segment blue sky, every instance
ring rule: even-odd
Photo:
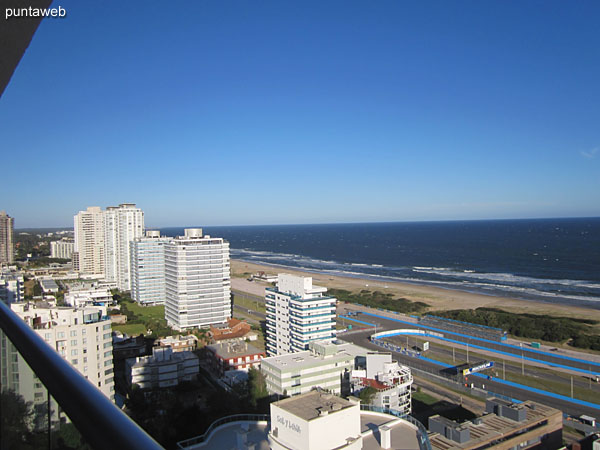
[[[80,0],[53,3],[67,9],[67,18],[44,20],[0,101],[0,149],[4,166],[0,204],[15,220],[15,227],[72,226],[72,215],[88,206],[136,202],[145,212],[147,226],[221,225],[588,216],[600,216],[600,43],[598,2],[496,2],[318,1],[84,2]]]

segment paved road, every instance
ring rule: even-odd
[[[462,342],[471,346],[476,345],[504,352],[514,356],[515,358],[528,357],[543,361],[551,365],[558,365],[576,368],[596,373],[600,373],[600,363],[590,361],[579,361],[549,354],[536,352],[523,346],[523,348],[516,347],[500,343],[496,343],[473,337],[464,336],[457,334],[453,334],[446,330],[438,330],[447,338]],[[373,313],[365,308],[360,309],[366,311],[357,317],[360,320],[376,324],[379,331],[403,328],[410,328],[426,330],[427,328],[417,323],[413,320],[406,320],[401,316],[396,320],[385,318],[372,316]],[[581,354],[582,360],[586,358],[585,354]]]
[[[495,378],[502,377],[502,368],[504,360],[505,371],[508,373],[522,374],[522,367],[520,362],[516,362],[504,359],[492,354],[488,355],[483,354],[480,350],[471,353],[470,362],[476,362],[485,360],[494,361],[496,364],[493,370],[496,372]],[[545,381],[563,383],[568,388],[570,381],[570,374],[559,375],[555,372],[552,373],[547,370],[541,370],[537,367],[526,363],[525,368],[525,375],[536,378],[542,383]],[[452,359],[453,355],[453,351],[446,347],[451,346],[448,342],[441,345],[429,338],[419,338],[420,341],[426,340],[430,342],[430,349],[426,356],[442,361],[448,361]],[[596,392],[600,393],[600,383],[592,382],[578,374],[573,376],[573,383],[575,387],[586,389],[590,389]],[[465,350],[462,347],[454,352],[456,365],[466,363]],[[384,339],[402,347],[406,344],[406,337],[402,336],[397,336]],[[414,335],[409,338],[411,345],[414,343]],[[549,386],[542,389],[553,391],[553,387]],[[472,353],[478,353],[476,356]]]
[[[469,377],[469,382],[473,383],[475,387],[490,391],[513,398],[523,400],[531,400],[551,406],[571,415],[578,416],[582,414],[586,414],[592,416],[598,416],[600,413],[600,409],[574,404],[570,402],[550,397],[537,393],[502,384],[493,380],[487,380],[476,377]],[[417,358],[406,356],[396,352],[392,352],[395,358],[401,363],[407,366],[443,376],[441,371],[444,367],[434,363]],[[381,351],[381,347],[371,343],[368,337],[372,334],[372,330],[365,330],[365,332],[352,334],[345,336],[341,334],[340,339],[348,341],[369,349],[377,351]],[[383,321],[378,324],[379,327],[384,325]]]

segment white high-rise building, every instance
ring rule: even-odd
[[[24,278],[22,273],[17,271],[11,270],[5,268],[0,270],[0,300],[8,304],[24,301]]]
[[[103,277],[105,272],[104,233],[104,217],[103,212],[100,207],[88,207],[86,211],[80,211],[74,218],[74,246],[73,261],[74,269],[78,271],[81,275],[90,276]]]
[[[220,238],[213,238],[209,236],[203,236],[201,228],[185,229],[185,234],[171,240],[165,247],[165,271],[166,291],[165,316],[170,327],[180,330],[202,327],[207,327],[211,324],[224,323],[231,317],[230,276],[229,243]]]
[[[6,211],[0,211],[0,265],[5,264],[12,264],[14,261],[13,233],[14,223],[14,219],[7,215]]]
[[[105,257],[105,280],[109,282],[115,282],[118,289],[125,291],[131,290],[130,279],[130,242],[139,237],[142,237],[144,232],[144,216],[143,211],[134,204],[121,204],[117,207],[108,207],[104,213],[104,235]]]
[[[160,231],[146,231],[146,236],[134,239],[130,245],[131,257],[130,255],[131,267],[131,296],[133,300],[143,305],[151,305],[164,304],[166,295],[165,282],[165,245],[172,240],[167,237],[160,237]]]
[[[37,306],[30,303],[13,303],[10,308],[20,317],[43,339],[107,397],[114,401],[114,390],[111,322],[106,315],[106,309],[102,307],[88,307],[82,308]],[[3,388],[10,389],[24,397],[25,401],[32,402],[35,410],[47,404],[47,391],[5,335],[0,332],[0,344],[3,350],[0,355],[0,378]],[[59,409],[53,404],[53,422],[58,420],[54,413]]]
[[[119,290],[130,290],[130,252],[129,245],[132,240],[143,235],[144,227],[144,215],[142,210],[138,208],[133,204],[125,203],[115,207],[108,207],[105,212],[98,207],[88,207],[86,211],[81,211],[74,217],[75,239],[73,258],[74,269],[78,271],[82,276],[91,276],[104,279],[109,282],[115,283]]]
[[[51,258],[70,259],[73,257],[75,243],[71,240],[63,239],[59,241],[54,241],[50,242],[50,254]]]
[[[267,313],[266,324],[266,348],[268,356],[273,356],[307,350],[310,341],[323,341],[330,342],[335,336],[336,297],[322,295],[328,290],[324,287],[313,286],[311,277],[304,277],[287,274],[278,274],[277,288],[266,288],[265,300]]]

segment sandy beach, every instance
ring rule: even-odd
[[[576,306],[547,303],[503,297],[492,296],[439,288],[431,286],[396,282],[382,281],[360,278],[353,278],[301,271],[279,266],[255,264],[237,260],[231,260],[232,282],[232,288],[252,292],[252,285],[257,287],[256,283],[244,282],[248,275],[261,271],[271,274],[276,274],[282,272],[313,277],[313,282],[318,285],[356,292],[365,289],[375,291],[390,292],[396,296],[405,298],[412,301],[421,301],[430,305],[429,311],[457,309],[473,309],[479,307],[492,307],[518,313],[546,314],[558,316],[593,319],[600,321],[600,311]]]

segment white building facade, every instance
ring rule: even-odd
[[[131,296],[133,300],[143,305],[153,305],[164,304],[166,295],[165,274],[165,247],[167,243],[171,241],[172,238],[160,237],[160,231],[147,231],[145,237],[140,237],[133,240],[130,245],[131,283]]]
[[[128,291],[131,289],[130,278],[130,243],[135,239],[143,236],[144,230],[144,214],[142,210],[137,208],[135,204],[124,203],[116,207],[108,207],[104,213],[104,234],[105,256],[105,280],[109,282],[116,282],[117,288],[123,291]]]
[[[73,254],[75,246],[74,241],[70,240],[62,240],[58,241],[54,241],[50,242],[50,253],[51,258],[72,259]]]
[[[24,276],[19,272],[6,269],[1,269],[0,276],[0,301],[3,301],[8,304],[20,302],[24,301]]]
[[[184,381],[191,381],[195,379],[199,372],[199,358],[192,352],[187,351],[179,352],[175,352],[169,347],[162,348],[154,347],[152,356],[142,356],[127,361],[129,372],[129,380],[131,385],[136,384],[143,389],[170,387],[175,386]]]
[[[88,308],[72,308],[40,306],[23,302],[11,304],[11,309],[20,317],[51,347],[55,350],[108,398],[114,401],[114,391],[111,323],[106,316],[106,309],[98,307]],[[45,388],[6,336],[0,332],[0,345],[3,350],[0,356],[1,378],[2,386],[23,396],[24,400],[33,403],[34,410],[47,404],[47,392]],[[55,413],[58,409],[53,401],[53,422],[59,420]]]
[[[184,236],[180,236],[169,241],[165,247],[165,288],[166,292],[165,311],[165,317],[170,327],[179,330],[207,327],[211,324],[225,323],[231,316],[230,266],[229,253],[229,243],[220,238],[213,238],[209,236],[203,236],[201,228],[185,229]]]
[[[104,276],[105,272],[104,226],[104,219],[103,212],[100,207],[89,207],[84,211],[80,211],[74,218],[74,242],[73,265],[74,269],[84,276],[91,276],[100,278]]]
[[[277,289],[266,288],[265,300],[267,313],[266,322],[267,335],[266,340],[266,348],[268,356],[272,356],[306,350],[311,341],[319,341],[330,342],[335,336],[336,297],[322,295],[327,291],[326,287],[312,286],[312,277],[304,277],[287,274],[278,274]]]

